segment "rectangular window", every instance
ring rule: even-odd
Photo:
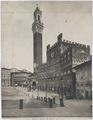
[[[64,55],[64,58],[66,58],[66,55]]]
[[[60,74],[63,75],[63,72]]]
[[[68,75],[70,72],[70,70],[68,70]]]
[[[66,59],[65,58],[64,63],[66,63]]]
[[[70,52],[68,50],[68,55],[70,55]]]
[[[83,86],[82,82],[81,85],[82,86]]]
[[[65,70],[64,75],[66,75],[66,71]]]
[[[70,56],[68,56],[68,62],[70,60]]]
[[[75,84],[78,86],[79,86],[79,83]]]
[[[85,90],[81,90],[82,94],[84,91]]]

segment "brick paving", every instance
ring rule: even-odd
[[[90,117],[92,116],[92,112],[90,108],[88,107],[91,105],[91,101],[87,100],[64,100],[65,107],[60,107],[59,103],[58,105],[53,105],[53,108],[49,108],[49,107],[48,103],[47,103],[43,101],[38,100],[35,98],[36,96],[32,98],[32,96],[31,92],[29,96],[25,95],[27,94],[27,91],[21,92],[19,92],[21,91],[14,88],[9,88],[7,89],[2,91],[5,92],[7,91],[8,94],[4,93],[3,92],[4,97],[7,97],[7,95],[10,99],[3,100],[2,105],[3,109],[2,110],[2,116],[5,117],[73,117],[71,116],[76,117]],[[21,97],[22,95],[24,99],[24,104],[23,109],[19,109],[19,100]],[[17,99],[12,99],[12,94],[13,94],[13,98],[19,98]],[[14,95],[13,93],[11,92],[14,92]],[[10,94],[9,92],[10,90]],[[15,96],[17,97],[14,97]]]
[[[5,117],[91,117],[91,113],[87,112],[89,111],[84,112],[78,111],[77,112],[74,110],[66,108],[67,107],[62,108],[56,107],[58,108],[37,108],[23,109],[22,110],[18,109],[3,109],[2,114],[3,112],[2,116]]]

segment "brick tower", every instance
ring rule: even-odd
[[[38,6],[37,6],[34,12],[34,21],[32,25],[33,37],[33,44],[34,48],[33,53],[34,57],[33,55],[34,61],[33,59],[34,69],[39,65],[42,64],[42,38],[43,24],[41,21],[42,13]]]

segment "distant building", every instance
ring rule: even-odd
[[[29,72],[20,71],[18,72],[12,72],[11,75],[11,85],[13,86],[17,85],[21,85],[26,84],[26,83],[28,80],[28,76],[32,74],[33,73]]]
[[[1,68],[1,83],[2,87],[6,87],[11,86],[10,76],[11,74],[11,69],[3,68]]]
[[[11,86],[12,86],[16,84],[17,83],[21,84],[23,80],[24,81],[27,81],[28,80],[27,77],[32,74],[32,73],[24,69],[25,70],[19,70],[15,68],[10,69],[6,68],[1,68],[1,83],[3,87],[6,86],[4,87]]]
[[[74,68],[76,71],[76,97],[79,98],[83,98],[87,99],[92,98],[92,61],[90,60],[88,61],[87,61],[79,65]]]
[[[11,68],[11,72],[19,72],[20,70],[16,68]]]

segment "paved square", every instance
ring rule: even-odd
[[[26,91],[23,91],[26,93],[24,93],[18,89],[14,88],[10,87],[12,88],[3,88],[2,91],[3,96],[2,103],[2,116],[5,117],[90,117],[92,116],[92,112],[90,107],[89,106],[91,105],[91,101],[87,100],[64,100],[65,107],[64,105],[64,107],[60,107],[60,104],[53,104],[53,107],[51,108],[49,108],[49,106],[48,102],[40,101],[42,100],[37,100],[36,97],[32,97],[32,95],[30,96],[27,95]],[[19,100],[22,99],[23,97],[23,109],[19,109],[19,104],[20,106],[19,102],[20,104]]]

